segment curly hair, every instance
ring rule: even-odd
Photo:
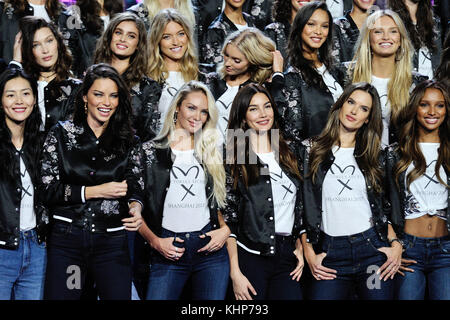
[[[139,34],[138,37],[138,44],[134,53],[130,58],[128,67],[122,76],[126,83],[131,87],[140,81],[145,76],[148,65],[148,58],[147,35],[143,21],[133,14],[128,12],[124,12],[116,15],[109,23],[107,28],[98,41],[94,57],[94,63],[106,62],[110,64],[114,54],[111,49],[111,41],[114,33],[119,24],[125,21],[130,21],[134,22]]]
[[[57,22],[58,19],[61,12],[65,9],[65,5],[63,4],[58,0],[46,0],[45,7],[46,10],[51,20]],[[25,12],[28,2],[27,0],[5,0],[5,3],[11,6],[15,9],[18,16],[23,16],[27,13]]]
[[[103,22],[100,17],[100,15],[102,8],[97,0],[77,0],[76,4],[80,9],[81,19],[88,31],[92,33],[100,36],[104,29]],[[118,0],[104,0],[103,8],[112,17],[118,13],[123,12],[123,5],[122,1]]]
[[[292,0],[274,0],[272,10],[272,17],[275,22],[279,22],[284,23],[288,21],[291,21],[292,10],[293,8],[292,4]]]
[[[56,81],[58,82],[66,79],[72,75],[70,69],[72,62],[72,57],[68,49],[64,43],[62,36],[53,22],[48,23],[42,18],[31,16],[25,16],[20,21],[19,27],[22,32],[22,44],[21,48],[23,57],[32,57],[23,59],[23,66],[25,71],[36,79],[39,79],[40,72],[47,71],[37,63],[33,51],[33,42],[36,31],[42,28],[49,28],[53,34],[57,42],[58,52],[58,59],[52,68],[56,73]]]

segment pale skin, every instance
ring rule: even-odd
[[[251,100],[246,115],[245,121],[250,128],[253,129],[250,135],[250,142],[253,150],[257,153],[267,153],[272,151],[271,145],[269,140],[268,131],[272,128],[274,120],[274,114],[273,109],[267,96],[263,93],[256,93]],[[253,300],[252,295],[255,296],[258,294],[246,276],[241,271],[239,267],[239,262],[236,239],[231,236],[227,241],[227,246],[230,263],[230,276],[232,280],[234,293],[236,300]],[[293,280],[298,282],[301,277],[304,265],[303,254],[303,248],[300,239],[296,239],[295,248],[293,253],[297,259],[297,265],[290,274]]]
[[[244,18],[242,12],[242,7],[245,1],[246,0],[226,0],[225,3],[224,14],[236,25],[246,25],[247,23]]]
[[[138,44],[139,38],[139,32],[134,22],[132,21],[123,21],[117,25],[113,33],[110,45],[110,48],[113,52],[111,64],[121,75],[126,71],[130,64],[131,57],[135,52]]]

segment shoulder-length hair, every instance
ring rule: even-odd
[[[25,121],[25,125],[23,133],[23,155],[29,165],[28,170],[32,179],[33,183],[37,183],[38,177],[38,167],[41,145],[40,136],[41,114],[37,102],[37,87],[36,82],[32,77],[28,75],[21,69],[7,68],[0,76],[0,144],[2,152],[0,152],[0,163],[2,163],[2,170],[0,170],[0,178],[11,181],[17,176],[13,173],[16,168],[14,152],[6,146],[11,144],[11,133],[6,123],[6,117],[2,103],[2,99],[5,87],[7,82],[16,78],[23,78],[29,82],[35,100],[35,104],[30,115]]]
[[[83,23],[89,32],[100,36],[104,29],[103,22],[100,15],[102,8],[97,0],[77,0],[76,4],[80,10],[81,19]],[[118,0],[104,0],[103,8],[107,11],[111,18],[118,13],[123,12],[123,5],[122,1]]]
[[[441,183],[448,187],[446,182],[442,178],[439,173],[439,169],[442,165],[449,173],[450,169],[450,99],[447,87],[442,83],[431,80],[427,80],[417,85],[413,91],[409,102],[403,112],[403,125],[399,133],[399,143],[400,159],[394,169],[394,174],[397,184],[402,183],[399,179],[401,173],[407,170],[410,164],[414,163],[414,169],[406,176],[406,182],[408,189],[411,183],[425,173],[427,164],[419,145],[419,124],[416,118],[417,112],[420,102],[424,96],[427,89],[435,89],[440,90],[444,98],[446,112],[445,119],[439,128],[440,148],[439,146],[438,157],[435,167],[436,176]]]
[[[46,0],[45,4],[45,8],[48,14],[52,21],[57,22],[59,16],[61,12],[65,7],[59,0]],[[27,0],[5,0],[6,3],[10,5],[15,9],[17,14],[20,16],[22,16],[29,13],[25,12],[28,2]]]
[[[24,70],[36,79],[39,79],[40,72],[47,71],[36,62],[33,51],[33,46],[34,36],[37,31],[42,28],[49,28],[56,40],[58,51],[58,58],[53,68],[56,74],[56,81],[59,82],[66,79],[72,75],[70,69],[72,62],[72,57],[64,42],[63,38],[54,23],[48,23],[43,18],[32,16],[25,16],[20,21],[20,29],[22,32],[22,45],[21,45],[23,60],[23,66]]]
[[[115,69],[109,65],[103,63],[93,65],[87,69],[82,85],[76,97],[73,122],[79,125],[83,124],[86,120],[85,104],[83,97],[88,95],[88,91],[97,79],[109,79],[115,82],[118,88],[119,102],[116,110],[110,118],[107,125],[99,139],[99,147],[104,150],[110,152],[116,152],[122,154],[127,153],[132,142],[133,138],[133,130],[131,124],[131,100],[128,87]]]
[[[219,206],[223,208],[225,204],[226,193],[225,184],[225,171],[223,165],[222,155],[218,148],[219,135],[216,127],[219,115],[218,111],[216,107],[214,97],[205,84],[198,81],[192,80],[182,86],[172,100],[166,115],[162,129],[158,136],[154,138],[155,144],[157,148],[168,148],[175,137],[174,135],[176,130],[174,118],[177,107],[180,107],[182,103],[190,93],[197,92],[202,92],[206,96],[208,103],[208,117],[206,122],[199,133],[194,134],[194,147],[196,154],[200,157],[201,163],[206,173],[207,172],[212,176],[214,188],[213,195]]]
[[[353,68],[349,69],[351,76],[352,82],[372,82],[372,50],[370,44],[370,33],[375,28],[375,24],[381,17],[386,16],[391,17],[399,29],[400,35],[400,46],[396,54],[395,69],[388,84],[388,101],[390,102],[391,114],[391,120],[395,126],[398,122],[401,111],[408,102],[409,96],[409,92],[412,82],[412,47],[405,27],[399,16],[394,12],[390,10],[379,10],[369,15],[362,27],[358,40],[355,54],[353,58]]]
[[[119,24],[125,21],[130,21],[134,22],[139,34],[138,37],[138,44],[134,53],[130,58],[130,63],[127,69],[121,76],[130,87],[139,82],[145,75],[148,65],[148,58],[147,35],[143,21],[135,15],[128,12],[124,12],[116,15],[109,23],[107,28],[99,40],[98,39],[94,59],[94,63],[101,63],[99,62],[111,63],[114,54],[111,49],[111,41],[114,33]]]
[[[148,76],[162,84],[168,78],[168,72],[159,46],[165,28],[169,22],[175,22],[182,26],[188,38],[188,46],[186,51],[180,62],[181,68],[181,72],[185,81],[197,80],[199,70],[198,65],[197,50],[193,38],[193,27],[185,17],[181,13],[174,9],[163,9],[153,19],[149,35],[149,61]]]
[[[275,22],[279,22],[284,23],[291,21],[292,10],[293,8],[292,4],[292,0],[275,0],[273,1],[272,12],[272,17]]]
[[[330,12],[327,7],[326,2],[322,1],[315,1],[304,5],[298,10],[293,22],[290,33],[287,48],[289,63],[296,68],[302,75],[307,84],[311,86],[319,86],[326,90],[326,86],[323,81],[322,78],[315,68],[312,61],[305,58],[303,54],[303,46],[302,33],[305,26],[316,10],[323,10],[327,12],[329,23],[329,31],[326,39],[318,51],[319,60],[324,64],[328,70],[331,68],[333,60],[331,54],[333,31],[333,20]]]
[[[268,133],[269,140],[277,140],[272,138],[273,130],[277,130],[279,139],[272,145],[273,151],[279,155],[279,162],[289,170],[293,174],[300,178],[300,173],[298,167],[298,161],[290,150],[281,133],[279,122],[280,117],[273,99],[270,93],[264,86],[254,83],[250,83],[240,89],[233,101],[229,117],[226,148],[227,162],[231,167],[231,174],[234,179],[234,188],[236,188],[241,175],[246,188],[247,186],[256,182],[259,176],[259,169],[257,165],[251,163],[250,156],[250,142],[248,133],[249,127],[245,120],[248,108],[254,95],[258,93],[262,93],[268,97],[274,113],[274,121],[272,127]],[[243,139],[238,133],[240,132],[245,134]],[[244,159],[244,163],[240,164],[240,159]]]
[[[189,22],[193,27],[196,22],[194,12],[194,7],[191,0],[174,0],[174,9],[178,10]],[[151,0],[143,0],[143,3],[147,9],[148,13],[148,18],[151,22],[158,12],[162,9],[159,1]]]
[[[381,148],[381,136],[383,128],[380,101],[378,93],[374,86],[366,82],[354,83],[347,86],[342,94],[330,110],[327,123],[320,135],[315,139],[310,151],[309,165],[310,169],[310,175],[314,183],[320,165],[326,158],[331,149],[336,145],[340,148],[340,125],[339,114],[342,107],[354,91],[359,90],[366,92],[372,97],[372,105],[367,123],[364,123],[362,127],[357,130],[355,141],[355,158],[359,158],[358,162],[360,169],[368,174],[368,179],[376,191],[380,192],[382,189],[382,178],[383,170],[380,166],[379,160],[379,156]]]
[[[272,67],[273,61],[273,57],[272,52],[276,50],[276,45],[271,39],[267,37],[259,30],[255,28],[248,28],[242,31],[236,31],[229,35],[224,42],[222,50],[222,55],[224,55],[228,44],[232,44],[238,48],[242,54],[246,57],[249,62],[248,71],[250,75],[250,80],[253,82],[263,83],[271,76],[273,71]],[[227,74],[224,62],[221,62],[217,67],[219,75],[223,78],[225,78]]]
[[[436,50],[436,46],[433,41],[434,37],[433,31],[434,27],[433,14],[431,6],[431,1],[427,0],[419,0],[416,14],[417,24],[414,25],[407,7],[404,2],[406,0],[389,0],[389,5],[390,9],[398,14],[403,22],[408,32],[411,42],[416,50],[420,49],[424,44],[431,51]]]

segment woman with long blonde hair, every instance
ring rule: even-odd
[[[399,118],[402,110],[408,103],[410,88],[414,82],[419,82],[426,78],[417,74],[413,75],[412,68],[412,46],[405,27],[399,16],[391,10],[380,10],[371,14],[364,23],[359,37],[356,51],[349,71],[352,82],[367,82],[373,84],[377,90],[381,101],[383,124],[382,147],[385,147],[396,140],[396,127],[400,125]]]
[[[196,81],[190,81],[181,87],[171,103],[161,132],[156,138],[143,144],[143,172],[145,189],[144,202],[145,211],[144,216],[145,223],[140,232],[152,248],[152,266],[150,271],[147,300],[178,300],[189,277],[192,277],[192,299],[224,299],[228,282],[229,264],[226,248],[223,247],[230,233],[220,211],[225,206],[225,171],[223,165],[222,156],[217,147],[218,137],[216,130],[218,115],[213,96],[203,83]]]

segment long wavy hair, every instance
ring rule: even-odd
[[[227,140],[226,148],[227,162],[231,168],[231,175],[234,180],[234,188],[236,188],[241,175],[246,188],[247,186],[256,183],[259,176],[259,169],[257,164],[252,164],[250,157],[250,140],[247,133],[243,139],[233,133],[241,131],[245,133],[249,131],[249,127],[245,120],[247,111],[254,95],[258,93],[262,93],[268,97],[274,113],[274,121],[272,127],[268,133],[268,139],[272,140],[272,136],[273,130],[278,130],[279,139],[272,145],[273,151],[279,155],[279,163],[287,168],[289,172],[301,178],[298,166],[298,162],[296,158],[289,148],[282,135],[279,125],[279,121],[280,117],[273,99],[270,93],[264,86],[254,83],[250,83],[240,89],[233,101],[229,116]],[[244,159],[244,163],[240,165],[241,159]]]
[[[72,63],[72,57],[64,42],[63,38],[54,23],[48,23],[43,18],[32,16],[25,16],[20,21],[20,29],[22,32],[22,45],[21,45],[23,60],[23,67],[25,71],[36,79],[38,79],[41,72],[46,71],[50,71],[45,69],[37,63],[33,53],[33,46],[34,36],[37,31],[42,28],[49,28],[55,38],[57,45],[58,58],[55,64],[52,68],[56,73],[56,81],[59,82],[66,79],[72,75],[70,68]]]
[[[87,69],[82,85],[76,97],[73,123],[81,126],[86,120],[85,104],[83,97],[88,95],[88,92],[96,79],[109,79],[115,82],[118,88],[119,103],[115,111],[109,120],[107,125],[99,139],[99,147],[108,152],[115,152],[121,154],[127,153],[133,140],[133,130],[131,124],[131,100],[128,87],[115,69],[109,65],[104,63],[93,65]]]
[[[213,178],[213,196],[218,203],[219,207],[223,208],[225,204],[226,193],[225,184],[225,173],[222,156],[218,149],[219,134],[216,128],[219,115],[218,111],[216,107],[214,98],[206,85],[198,81],[192,80],[182,86],[172,100],[166,115],[163,126],[159,134],[153,140],[157,148],[168,148],[174,139],[174,134],[176,129],[174,120],[177,107],[180,107],[182,103],[191,92],[203,92],[207,98],[208,104],[208,110],[209,116],[200,133],[194,135],[194,149],[196,154],[200,156],[201,163],[206,174],[207,171]]]
[[[272,12],[272,17],[275,22],[279,22],[283,23],[290,22],[291,20],[293,6],[292,5],[292,0],[275,0],[273,1]]]
[[[405,4],[404,0],[389,0],[389,5],[390,9],[398,14],[403,22],[408,32],[411,41],[415,49],[418,50],[425,45],[430,51],[436,51],[436,46],[433,41],[434,37],[433,31],[434,27],[433,14],[431,6],[431,1],[427,0],[419,0],[416,14],[417,24],[414,25],[407,7]]]
[[[27,168],[34,184],[38,183],[39,161],[41,146],[41,137],[39,129],[42,121],[39,107],[35,104],[30,115],[25,121],[25,127],[23,133],[23,148],[22,146],[23,155],[29,165]],[[13,172],[18,168],[15,160],[14,150],[8,147],[12,142],[11,132],[6,123],[6,116],[0,99],[0,148],[3,152],[0,152],[0,161],[2,164],[2,170],[0,170],[0,179],[5,180],[12,181],[18,176]],[[11,69],[7,68],[0,76],[0,87],[1,99],[3,96],[5,87],[8,81],[18,78],[22,78],[28,81],[32,90],[36,102],[37,99],[37,86],[35,80],[21,69]]]
[[[103,22],[100,16],[102,8],[97,0],[77,0],[76,4],[80,10],[81,19],[83,23],[89,32],[100,36],[104,29]],[[104,0],[103,8],[107,11],[111,18],[118,13],[123,12],[123,1],[119,0]]]
[[[149,65],[147,74],[153,79],[163,84],[168,77],[168,73],[160,48],[160,43],[165,28],[169,22],[175,22],[182,26],[188,38],[188,44],[187,49],[184,55],[181,59],[180,66],[181,72],[185,81],[197,80],[199,70],[198,65],[197,50],[193,38],[193,27],[185,17],[181,13],[174,9],[163,9],[154,18],[150,30],[148,43],[149,49]]]
[[[359,90],[366,92],[372,97],[372,105],[367,123],[364,123],[362,127],[357,130],[355,141],[355,158],[359,158],[360,170],[367,173],[369,181],[377,192],[381,192],[382,188],[382,182],[383,168],[380,167],[379,160],[379,156],[381,148],[381,136],[383,128],[382,121],[380,100],[377,90],[370,84],[365,81],[360,83],[353,83],[347,86],[342,94],[330,110],[326,126],[318,137],[314,139],[313,146],[311,147],[309,159],[310,175],[314,184],[321,163],[325,161],[330,150],[336,145],[340,148],[340,125],[339,114],[342,107],[354,91]]]
[[[121,76],[130,87],[140,82],[145,75],[148,65],[148,58],[147,35],[143,21],[133,14],[128,12],[124,12],[116,15],[109,23],[107,28],[99,40],[98,39],[94,59],[94,63],[101,63],[99,62],[111,63],[114,54],[111,49],[111,40],[117,26],[124,21],[130,21],[134,22],[139,34],[138,37],[138,44],[135,51],[131,57],[130,56],[129,66]]]
[[[272,75],[273,71],[272,67],[273,61],[273,57],[272,52],[276,50],[276,45],[271,39],[267,37],[259,30],[255,28],[248,28],[242,31],[236,31],[229,35],[224,42],[222,50],[222,55],[224,55],[228,44],[232,44],[236,46],[249,62],[248,70],[247,71],[250,75],[250,80],[253,82],[263,83]],[[222,62],[217,67],[219,75],[223,78],[227,76],[225,64],[226,63]]]
[[[444,83],[449,89],[450,91],[450,30],[449,30],[445,39],[442,50],[440,63],[436,70],[435,77],[435,79],[439,81]]]
[[[63,4],[58,0],[46,0],[45,4],[45,8],[48,14],[52,21],[57,22],[60,14],[65,8],[65,5]],[[19,16],[23,16],[27,14],[26,9],[28,4],[28,0],[5,0],[6,5],[13,7],[18,15]]]
[[[416,118],[418,108],[421,100],[424,96],[427,89],[435,89],[440,90],[444,98],[446,111],[445,119],[439,128],[440,145],[438,158],[435,167],[436,178],[444,185],[449,187],[439,174],[439,168],[442,166],[450,173],[450,99],[447,87],[442,83],[430,80],[427,80],[416,86],[411,95],[410,100],[403,113],[404,118],[403,125],[399,133],[399,143],[400,159],[393,170],[397,185],[401,183],[399,178],[401,173],[406,171],[412,162],[415,168],[406,176],[406,182],[408,189],[411,183],[425,173],[427,164],[418,143],[420,138],[418,129],[420,125]]]
[[[349,69],[350,75],[352,82],[372,82],[372,61],[373,55],[370,43],[370,33],[374,28],[376,23],[381,17],[386,16],[391,17],[399,29],[400,35],[400,46],[396,54],[395,69],[388,84],[388,101],[390,102],[391,114],[391,121],[397,126],[402,109],[407,105],[409,97],[409,92],[412,82],[412,47],[405,27],[398,14],[390,10],[379,10],[369,15],[362,27],[357,44],[357,48],[352,62],[353,67]]]
[[[196,22],[195,17],[194,11],[194,7],[191,0],[174,0],[174,5],[173,9],[177,10],[189,21],[192,26],[194,26]],[[158,0],[143,0],[143,3],[147,9],[148,13],[148,18],[151,22],[154,18],[162,9]]]
[[[319,74],[314,66],[313,61],[306,59],[303,54],[303,46],[302,33],[305,26],[316,10],[322,10],[326,11],[329,19],[329,30],[327,38],[318,51],[319,60],[324,64],[328,70],[331,68],[333,60],[331,53],[333,34],[333,20],[330,12],[327,7],[326,2],[316,1],[304,5],[298,10],[292,25],[287,47],[288,57],[290,64],[297,69],[301,73],[303,78],[309,86],[318,86],[326,91],[326,86],[320,74]]]

